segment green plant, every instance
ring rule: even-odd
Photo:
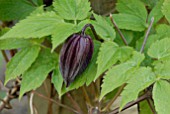
[[[149,114],[153,113],[164,114],[169,114],[170,110],[170,101],[168,97],[170,94],[170,85],[169,81],[170,77],[170,73],[169,69],[170,63],[170,25],[170,4],[169,0],[152,0],[150,3],[144,0],[118,0],[116,4],[116,12],[110,15],[110,17],[97,15],[91,11],[90,2],[87,0],[55,0],[51,6],[44,8],[42,0],[17,0],[17,4],[15,0],[0,0],[0,19],[3,23],[0,33],[0,48],[8,63],[7,66],[5,84],[10,80],[17,79],[20,89],[19,99],[26,94],[26,95],[31,94],[30,100],[32,100],[34,94],[49,100],[50,104],[54,103],[75,113],[84,113],[96,111],[102,113],[115,114],[128,108],[138,103],[139,113],[142,114]],[[92,37],[94,44],[94,51],[93,56],[86,70],[75,78],[75,80],[66,88],[59,69],[59,53],[62,45],[69,36],[75,33],[80,33],[82,29],[87,24],[92,24],[99,38],[97,40],[90,29],[85,32]],[[51,94],[50,98],[44,96],[36,91],[44,82],[46,79],[50,79],[51,89]],[[73,109],[54,100],[53,89],[54,87],[57,92],[57,97],[61,99],[65,94],[70,100],[71,104],[73,104]],[[81,88],[84,94],[85,102],[89,108],[83,110],[81,105],[74,100],[79,96],[77,88]],[[113,110],[111,106],[118,97],[118,96],[122,97],[120,107]],[[20,20],[11,28],[7,28],[10,21],[14,22],[14,20]],[[4,50],[10,50],[12,58],[11,60],[8,59]],[[73,99],[72,92],[76,92],[77,96]],[[89,94],[92,93],[91,87],[94,87],[93,95]],[[5,106],[5,105],[0,107],[1,111]],[[31,107],[31,114],[33,111]]]

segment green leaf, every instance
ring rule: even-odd
[[[158,2],[157,3],[154,7],[149,14],[148,19],[148,23],[150,23],[152,17],[154,17],[154,24],[156,24],[163,16],[161,9],[162,11],[162,7],[164,0],[161,0]]]
[[[160,80],[158,81],[154,84],[153,91],[153,95],[154,103],[156,110],[158,114],[169,114],[170,110],[170,104],[169,106],[170,102],[170,98],[169,100],[170,92],[170,83],[166,81]]]
[[[146,21],[147,17],[147,11],[144,4],[139,0],[118,0],[118,2],[116,6],[116,10],[117,9],[119,13],[130,14],[138,17],[144,22]],[[122,18],[125,19],[126,21],[126,18]]]
[[[125,38],[128,44],[130,44],[132,42],[133,38],[135,38],[136,37],[133,32],[129,30],[130,31],[126,30],[121,30],[121,31]],[[115,42],[120,46],[124,46],[125,45],[119,33],[116,31],[116,37],[114,41]]]
[[[116,44],[115,43],[106,41],[107,42],[104,42],[101,46],[99,54],[97,60],[98,67],[97,68],[97,73],[96,78],[105,71],[113,65],[118,61],[121,61],[122,62],[128,59],[132,53],[133,49],[125,46],[124,47],[120,47]]]
[[[31,67],[25,72],[24,73],[22,77],[21,87],[20,91],[20,95],[19,98],[21,98],[25,92],[27,92],[33,89],[34,90],[40,86],[41,86],[44,81],[48,75],[48,73],[54,69],[57,65],[58,60],[58,56],[54,53],[52,53],[51,54],[50,49],[44,49],[40,51],[40,53],[38,57]]]
[[[1,40],[0,38],[0,49],[2,50],[6,50],[15,49],[27,47],[31,46],[35,43],[34,42],[36,43],[36,41],[32,39],[27,39],[29,40],[23,39],[3,39]]]
[[[7,65],[5,84],[9,81],[9,80],[14,79],[18,76],[19,76],[25,72],[30,66],[31,68],[32,63],[34,62],[38,55],[40,50],[40,47],[38,46],[34,46],[26,48],[25,48],[20,51],[9,61]]]
[[[106,74],[103,81],[101,93],[100,98],[100,100],[108,93],[112,91],[123,84],[127,82],[127,80],[131,77],[131,73],[136,69],[143,60],[144,59],[144,55],[141,54],[137,52],[134,52],[134,54],[132,58],[126,62],[113,67],[110,69],[109,70]]]
[[[170,44],[169,46],[170,42],[170,38],[164,38],[164,39],[156,41],[156,42],[152,44],[150,48],[148,50],[148,55],[153,58],[160,59],[166,57],[170,55]]]
[[[156,30],[157,34],[155,35],[158,35],[159,39],[165,38],[166,37],[170,37],[170,26],[165,24],[161,24],[157,26]]]
[[[34,40],[32,39],[27,40],[23,39],[17,39],[11,38],[13,39],[0,39],[0,49],[3,50],[11,49],[15,49],[31,46],[33,44]],[[0,36],[4,35],[4,34],[10,30],[9,28],[5,28],[0,31]]]
[[[97,62],[97,57],[101,43],[97,41],[94,41],[94,49],[93,56],[91,61],[86,69],[81,75],[77,76],[73,83],[71,83],[71,84],[68,88],[64,88],[62,91],[62,94],[66,93],[68,91],[75,89],[77,89],[85,84],[88,86],[88,84],[89,86],[91,82],[94,81],[96,73],[97,73],[97,67],[96,60]]]
[[[88,1],[80,0],[55,0],[55,2],[53,4],[54,8],[61,17],[67,20],[81,20],[85,19],[88,15],[89,12],[91,8],[90,7],[90,3]]]
[[[155,81],[156,81],[156,77],[154,73],[152,71],[150,67],[142,67],[138,69],[131,74],[132,76],[133,77],[129,79],[127,83],[128,83],[121,95],[122,97],[121,105],[120,106],[120,110],[129,102],[137,99],[138,97],[139,92],[143,90],[149,86]]]
[[[77,27],[73,24],[69,23],[61,23],[57,25],[57,26],[53,31],[52,38],[52,42],[53,46],[52,51],[58,46],[65,41],[68,37],[74,33],[75,33],[76,29],[74,28]]]
[[[107,42],[107,41],[103,43],[102,44],[100,48],[99,54],[97,60],[97,65],[98,63],[97,70],[97,76],[101,74],[109,68],[118,61],[113,58],[113,57],[117,50],[119,48],[117,44],[113,42]]]
[[[32,0],[32,1],[35,5],[39,6],[43,5],[43,0]]]
[[[24,18],[30,14],[30,13],[36,9],[36,7],[31,4],[26,0],[0,0],[0,20],[6,21],[19,20]]]
[[[170,10],[169,5],[170,7],[170,1],[168,0],[164,0],[163,7],[162,8],[162,12],[165,16],[169,23],[170,23]]]
[[[92,21],[92,25],[93,24],[95,29],[97,33],[102,39],[107,40],[113,41],[115,39],[116,35],[115,31],[111,25],[109,25],[111,24],[107,22],[106,18],[103,17],[98,15],[94,14],[94,16],[96,20],[97,21]]]
[[[141,1],[146,5],[144,6],[148,6],[148,9],[152,9],[157,3],[159,0],[139,0]]]
[[[139,17],[129,14],[123,14],[119,13],[121,14],[113,14],[113,18],[120,29],[123,29],[135,31],[144,31],[146,27],[146,25],[143,21],[143,19],[142,21]]]
[[[170,60],[165,60],[167,59],[165,58],[163,59],[162,59],[158,61],[157,60],[154,64],[154,69],[156,74],[158,78],[165,79],[170,79],[170,69],[169,71],[170,67]],[[169,59],[169,55],[168,58]]]
[[[58,93],[59,97],[60,99],[62,94],[61,91],[62,93],[61,89],[62,91],[63,80],[62,76],[58,67],[55,69],[54,70],[52,76],[52,82],[54,85],[54,86]]]
[[[47,12],[45,13],[38,14],[34,15],[36,14],[30,16],[16,24],[11,30],[1,37],[0,38],[0,39],[15,38],[40,38],[45,36],[53,34],[52,33],[53,29],[57,27],[57,24],[63,22],[63,21],[60,17],[55,14],[55,12]]]

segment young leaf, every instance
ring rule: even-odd
[[[98,52],[99,52],[99,49],[101,45],[101,43],[97,41],[94,41],[94,49],[93,56],[87,68],[86,69],[81,75],[77,76],[73,83],[71,83],[71,84],[68,88],[64,88],[62,91],[62,94],[66,93],[66,92],[71,90],[76,89],[84,85],[85,83],[87,86],[94,80],[97,70],[97,64],[96,64]]]
[[[149,14],[148,19],[148,23],[150,23],[152,17],[154,17],[154,24],[156,24],[163,16],[162,11],[161,11],[164,0],[161,0],[158,2],[157,3],[154,7]]]
[[[118,0],[118,2],[116,6],[116,10],[117,9],[119,13],[128,14],[130,14],[136,16],[142,20],[142,22],[145,22],[147,18],[147,11],[144,4],[139,0]],[[122,19],[127,19],[125,18],[124,18]]]
[[[115,39],[116,35],[115,31],[111,25],[109,25],[111,24],[107,22],[106,18],[103,17],[98,15],[94,14],[94,16],[96,20],[97,21],[92,21],[92,25],[93,24],[95,29],[97,33],[102,39],[107,40],[113,41]]]
[[[148,50],[148,55],[153,58],[160,59],[166,57],[170,55],[170,44],[169,46],[170,42],[170,39],[168,38],[164,38],[164,39],[156,41],[156,42],[152,44],[150,48]]]
[[[16,24],[11,30],[1,37],[0,38],[0,39],[15,38],[40,38],[45,36],[53,34],[52,33],[53,29],[57,27],[57,23],[60,23],[64,21],[61,18],[55,14],[55,12],[47,12],[45,13],[44,13],[33,15],[30,16]]]
[[[87,17],[89,12],[91,8],[90,7],[90,3],[88,1],[82,0],[55,0],[55,2],[53,4],[54,8],[61,17],[67,20],[82,20],[86,18]]]
[[[157,81],[154,85],[153,90],[153,97],[154,103],[156,110],[158,113],[159,114],[169,114],[170,110],[170,104],[169,106],[170,102],[170,98],[169,100],[170,92],[170,86],[169,82],[161,80]]]
[[[139,17],[129,14],[123,14],[119,13],[121,14],[113,14],[113,18],[120,29],[123,29],[135,31],[144,31],[146,27],[146,24],[144,22],[146,21],[142,22],[144,21],[139,18]]]
[[[59,97],[60,98],[62,94],[61,92],[63,83],[63,79],[59,69],[58,67],[55,69],[54,69],[52,77],[52,82],[54,85],[54,86],[58,93]]]
[[[170,7],[169,9],[170,4],[169,0],[164,0],[163,7],[162,6],[162,11],[169,23],[170,23]]]
[[[65,41],[68,37],[74,33],[75,33],[76,29],[75,31],[75,25],[70,23],[61,23],[59,24],[58,24],[56,28],[53,30],[52,37],[52,42],[53,46],[52,51],[59,45]]]
[[[27,0],[0,0],[0,20],[7,21],[15,20],[19,20],[24,18],[28,15],[33,11],[37,8],[36,7],[29,3],[28,2]]]
[[[123,84],[124,82],[125,84],[130,77],[131,77],[131,73],[133,72],[135,68],[139,66],[139,64],[143,61],[144,57],[145,56],[137,52],[134,52],[134,54],[132,58],[128,61],[126,62],[113,67],[110,69],[109,70],[106,74],[103,81],[101,93],[100,98],[100,100],[108,93],[112,91]]]
[[[14,79],[18,76],[19,76],[23,73],[30,67],[37,57],[40,50],[40,47],[38,46],[33,46],[31,47],[25,48],[20,51],[11,59],[7,65],[5,84],[9,81],[9,80]]]
[[[132,76],[132,78],[128,80],[127,85],[124,89],[124,90],[121,95],[122,97],[121,105],[120,106],[120,110],[129,102],[137,99],[139,92],[143,90],[150,85],[155,81],[156,81],[156,77],[154,73],[152,72],[151,68],[147,67],[148,68],[144,67],[142,67],[138,69],[131,74]]]
[[[57,65],[58,60],[58,56],[54,53],[52,53],[51,54],[50,49],[45,49],[41,50],[39,55],[38,57],[31,67],[25,72],[24,73],[22,77],[21,87],[20,91],[20,95],[19,98],[21,98],[25,92],[27,92],[33,89],[34,90],[40,86],[41,86],[41,85],[48,75],[48,73],[54,69]]]
[[[132,53],[133,49],[132,51],[132,48],[126,47],[120,47],[116,44],[112,42],[106,42],[108,41],[104,42],[101,46],[99,54],[97,60],[98,67],[97,68],[97,73],[96,78],[105,71],[117,62],[118,60],[122,62],[128,59]]]

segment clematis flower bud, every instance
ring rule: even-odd
[[[93,42],[90,36],[86,35],[84,33],[82,34],[74,34],[67,39],[61,50],[60,55],[60,70],[63,77],[65,84],[66,82],[66,87],[67,87],[74,81],[75,77],[82,73],[87,67],[92,57],[93,51]]]

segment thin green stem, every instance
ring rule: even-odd
[[[74,20],[74,24],[77,25],[77,20]]]

